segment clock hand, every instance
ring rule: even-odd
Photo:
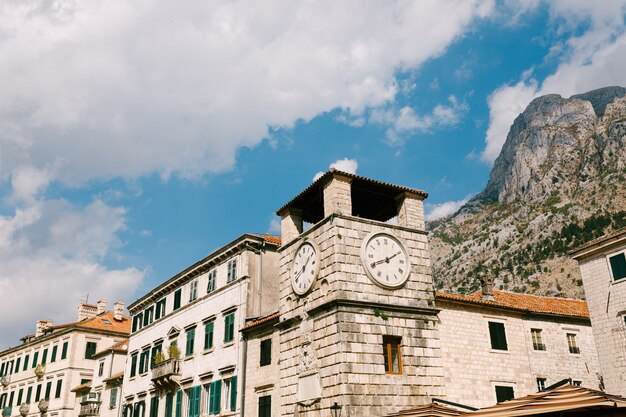
[[[389,257],[385,257],[385,258],[378,261],[372,263],[370,267],[374,267],[379,264],[387,262],[385,263],[387,263],[393,258],[402,252],[399,251],[393,255]]]

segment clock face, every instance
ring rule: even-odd
[[[371,279],[377,284],[385,288],[397,288],[405,284],[409,276],[411,266],[405,246],[394,236],[388,233],[382,232],[378,232],[369,236],[364,240],[361,253],[362,261],[366,272]]]
[[[315,245],[311,242],[308,241],[301,244],[297,250],[294,257],[291,274],[291,281],[294,292],[299,295],[302,295],[308,292],[312,286],[319,272],[319,253]]]

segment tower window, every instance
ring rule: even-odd
[[[385,373],[390,374],[402,374],[401,342],[401,337],[383,336],[383,353],[384,357]]]

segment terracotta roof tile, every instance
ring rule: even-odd
[[[93,318],[88,319],[75,323],[76,327],[88,329],[105,330],[115,332],[130,334],[131,325],[131,321],[129,317],[123,315],[121,321],[115,320],[113,311],[108,311]]]
[[[128,339],[125,339],[112,345],[95,353],[94,358],[110,353],[112,351],[116,353],[127,353],[128,347]]]
[[[93,381],[88,381],[84,383],[72,389],[71,388],[71,392],[79,392],[91,388],[92,382]]]
[[[281,237],[279,236],[268,234],[252,234],[254,235],[263,238],[266,242],[278,245],[282,244],[281,243]]]
[[[123,377],[124,373],[123,370],[122,372],[116,373],[105,379],[103,379],[103,382],[110,382]]]
[[[280,316],[279,312],[276,312],[272,314],[258,319],[245,325],[242,330],[246,330],[254,327],[272,320],[277,318]]]
[[[477,291],[467,295],[462,295],[439,292],[436,293],[436,300],[441,301],[449,301],[496,307],[531,313],[584,318],[588,320],[589,314],[587,304],[584,300],[569,299],[565,298],[545,297],[501,291],[494,291],[494,301],[484,300],[481,291]]]

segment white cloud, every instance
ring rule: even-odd
[[[30,164],[40,170],[57,160],[64,161],[57,174],[60,181],[77,185],[94,178],[135,177],[151,174],[192,176],[232,168],[238,147],[255,145],[268,135],[268,126],[287,127],[338,107],[355,113],[392,101],[398,89],[395,71],[417,68],[428,59],[438,56],[477,19],[489,16],[494,8],[493,0],[399,1],[291,2],[199,1],[185,2],[185,7],[149,0],[133,2],[103,2],[92,0],[59,3],[8,0],[0,3],[0,19],[2,23],[0,79],[4,81],[0,102],[0,178],[5,178],[21,165]]]
[[[424,115],[417,114],[413,108],[406,106],[396,112],[388,109],[377,109],[373,111],[370,118],[372,122],[391,125],[385,133],[390,144],[395,145],[400,145],[405,142],[406,137],[418,132],[429,132],[431,129],[457,125],[469,108],[466,102],[460,102],[454,95],[448,97],[448,104],[439,104],[434,107],[431,113]]]
[[[267,233],[275,235],[280,235],[281,233],[281,220],[275,216],[270,220],[269,228]]]
[[[529,73],[524,73],[517,84],[500,86],[489,96],[490,122],[486,137],[486,147],[481,156],[482,160],[491,163],[498,156],[509,129],[515,118],[528,104],[533,98],[546,94],[559,94],[565,97],[602,87],[614,85],[626,86],[626,36],[624,22],[626,11],[626,1],[598,2],[560,0],[547,2],[552,20],[560,26],[559,31],[569,30],[581,24],[589,25],[589,29],[577,36],[570,37],[564,45],[559,45],[548,52],[546,59],[561,59],[556,71],[541,82],[529,77]]]
[[[45,188],[45,175],[31,168],[22,168],[11,183],[16,184],[12,195],[25,196],[24,203],[11,215],[0,216],[0,292],[3,296],[3,313],[0,317],[0,348],[17,344],[19,337],[34,330],[36,320],[46,318],[54,319],[57,323],[73,321],[79,300],[87,294],[111,302],[124,299],[134,293],[145,273],[135,268],[113,269],[105,267],[103,261],[114,254],[122,244],[117,234],[125,229],[125,209],[108,206],[100,200],[96,200],[84,207],[78,207],[63,199],[51,200],[38,199],[34,196]],[[28,172],[33,174],[32,180],[24,179]]]
[[[425,218],[428,221],[433,221],[450,215],[454,213],[459,210],[462,206],[468,202],[470,197],[465,197],[464,199],[456,201],[450,201],[438,204],[434,204],[426,203],[425,206],[426,211]]]
[[[329,169],[333,168],[344,172],[352,174],[356,174],[358,167],[358,163],[356,159],[343,158],[345,159],[340,159],[333,162],[329,165]],[[320,178],[324,175],[325,171],[320,171],[315,174],[313,178],[313,182]]]

